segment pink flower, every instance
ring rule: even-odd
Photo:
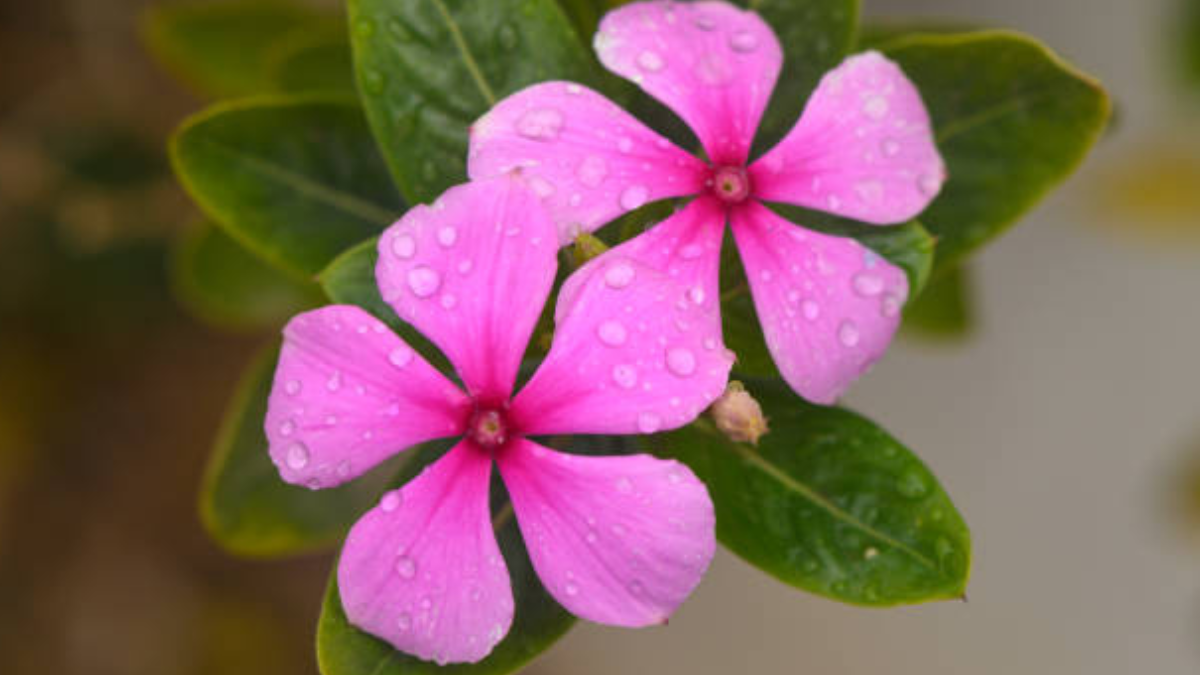
[[[378,320],[355,306],[330,306],[297,316],[287,327],[265,422],[271,456],[285,481],[315,488],[332,487],[360,475],[401,449],[436,438],[463,437],[453,449],[401,489],[389,493],[353,527],[342,550],[337,577],[344,610],[352,623],[406,652],[441,662],[477,661],[487,655],[509,629],[515,609],[508,574],[493,533],[488,494],[493,460],[498,465],[536,572],[551,595],[575,615],[606,624],[634,626],[662,623],[697,585],[714,552],[714,514],[706,489],[684,465],[647,456],[589,457],[560,454],[528,439],[532,436],[651,433],[687,424],[725,388],[732,358],[698,327],[701,308],[677,301],[688,289],[641,263],[613,258],[577,281],[569,307],[559,306],[560,318],[549,355],[518,393],[512,395],[519,364],[555,278],[557,251],[554,224],[521,179],[509,176],[451,188],[432,207],[416,206],[380,237],[376,276],[381,293],[401,317],[435,343],[454,365],[466,391],[448,380]]]
[[[828,404],[885,351],[898,324],[908,290],[906,275],[853,240],[797,228],[764,206],[761,201],[786,202],[875,224],[899,223],[919,214],[941,189],[945,168],[933,142],[928,115],[914,86],[893,63],[874,51],[852,57],[824,77],[797,124],[777,146],[747,165],[751,143],[781,67],[782,53],[776,36],[758,15],[722,2],[679,3],[660,1],[630,4],[607,14],[594,41],[601,62],[674,110],[696,133],[710,161],[705,162],[677,147],[598,94],[575,83],[553,82],[532,86],[500,102],[472,127],[469,167],[471,178],[483,178],[519,168],[550,210],[564,243],[650,201],[696,195],[686,208],[611,253],[667,271],[696,290],[693,296],[705,303],[718,304],[718,263],[725,221],[729,221],[744,264],[767,345],[784,378],[802,397]]]

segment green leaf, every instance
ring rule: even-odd
[[[402,321],[382,298],[375,276],[375,269],[378,256],[377,245],[378,239],[371,239],[347,251],[334,260],[318,276],[318,282],[330,300],[335,303],[356,305],[366,310],[396,331],[408,345],[415,349],[429,362],[444,373],[451,374],[453,370],[446,358],[435,345],[410,325]]]
[[[359,108],[352,100],[322,95],[290,95],[219,104],[185,121],[171,140],[171,159],[182,183],[204,212],[240,243],[282,269],[306,277],[316,273],[342,251],[376,234],[397,218],[404,205],[391,184]]]
[[[599,76],[593,60],[555,0],[350,0],[349,9],[357,76],[369,120],[398,185],[410,202],[430,201],[449,186],[466,181],[467,127],[501,98],[531,84],[549,79],[565,79],[589,83]]]
[[[202,96],[224,98],[265,92],[270,88],[264,67],[264,57],[272,43],[295,29],[335,22],[333,18],[315,13],[299,4],[269,0],[251,1],[190,2],[154,5],[142,17],[142,37],[149,51],[167,69]]]
[[[960,266],[943,272],[927,286],[922,294],[918,296],[905,307],[903,328],[920,336],[944,339],[959,339],[965,337],[973,327],[975,319],[972,303],[973,276],[968,268]]]
[[[348,39],[344,30],[333,33],[304,33],[293,36],[276,44],[268,57],[267,71],[275,89],[287,92],[330,92],[353,96],[357,94],[355,86],[352,56]]]
[[[1176,19],[1176,31],[1179,55],[1181,60],[1180,69],[1186,83],[1194,87],[1200,86],[1200,0],[1176,0],[1179,13]]]
[[[314,491],[284,483],[269,456],[263,424],[278,351],[272,348],[259,355],[246,371],[227,410],[200,490],[199,507],[203,523],[214,540],[234,554],[257,557],[280,556],[322,549],[336,543],[374,496],[369,480],[333,489]]]
[[[935,241],[919,222],[911,221],[902,225],[885,227],[861,224],[824,213],[788,206],[771,204],[772,208],[790,221],[824,233],[854,238],[906,272],[912,297],[917,296],[926,283],[934,262]],[[775,376],[778,371],[766,346],[747,281],[733,242],[729,239],[722,248],[723,258],[721,267],[722,319],[725,344],[738,356],[734,368],[737,373],[754,376]]]
[[[855,47],[856,51],[871,49],[885,49],[892,40],[911,38],[915,34],[935,34],[962,33],[980,30],[979,26],[960,21],[948,19],[920,19],[886,17],[864,20],[860,27]]]
[[[441,667],[395,650],[392,646],[350,625],[344,613],[336,585],[336,566],[328,583],[317,630],[317,651],[320,670],[323,675],[409,675],[441,673],[480,675],[499,675],[517,670],[564,635],[574,622],[574,617],[560,607],[543,588],[530,562],[506,496],[493,487],[493,519],[500,547],[510,574],[514,597],[515,615],[510,631],[489,656],[475,664],[458,664]],[[405,469],[396,483],[405,483],[439,456],[440,452],[424,450]]]
[[[313,283],[301,283],[271,267],[232,240],[224,231],[209,223],[202,223],[189,230],[176,246],[172,261],[172,274],[174,290],[181,303],[202,319],[219,326],[235,329],[256,329],[281,323],[293,314],[320,304],[323,298],[319,288]]]
[[[756,138],[754,155],[773,147],[797,121],[809,96],[825,73],[840,63],[849,51],[855,38],[860,10],[859,0],[744,0],[741,4],[760,13],[777,35],[783,48],[784,58],[783,68]]]
[[[654,438],[660,452],[685,461],[706,484],[715,503],[718,538],[734,553],[787,584],[840,601],[859,605],[882,606],[963,597],[969,573],[970,539],[965,523],[935,478],[916,456],[874,423],[848,410],[810,405],[796,398],[780,381],[748,382],[748,389],[762,405],[771,425],[757,448],[727,440],[706,417],[681,430]]]
[[[938,198],[919,218],[939,242],[935,271],[952,267],[978,247],[1003,232],[1076,168],[1103,130],[1110,113],[1109,99],[1098,83],[1073,68],[1043,46],[1026,36],[1002,30],[953,35],[920,34],[892,40],[885,45],[886,54],[897,61],[918,87],[930,111],[937,142],[946,161],[949,178]]]

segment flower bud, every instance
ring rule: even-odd
[[[767,420],[759,404],[745,389],[741,382],[731,381],[723,395],[714,402],[709,410],[719,430],[734,442],[746,442],[756,446],[760,437],[769,431]]]

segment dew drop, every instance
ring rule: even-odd
[[[302,470],[308,465],[310,456],[308,448],[302,443],[297,441],[290,444],[287,449],[286,456],[287,465],[294,470]]]
[[[927,196],[932,196],[936,194],[940,188],[941,182],[939,178],[933,174],[922,174],[918,180],[918,188],[921,193]]]
[[[676,347],[668,350],[666,357],[667,368],[675,375],[681,377],[688,377],[695,373],[696,367],[696,361],[694,353],[690,349],[683,347]]]
[[[705,31],[710,31],[714,29],[717,23],[708,15],[698,15],[693,21],[693,25],[700,30]]]
[[[908,498],[919,498],[925,495],[928,490],[928,487],[923,477],[915,471],[910,470],[904,473],[901,477],[897,487],[900,494]]]
[[[473,267],[473,262],[470,260],[462,260],[457,264],[457,269],[460,274],[465,276],[465,275],[469,274]]]
[[[499,27],[497,31],[497,40],[502,48],[509,51],[515,49],[518,44],[519,40],[516,28],[510,23],[506,22]]]
[[[851,321],[847,320],[842,323],[838,330],[838,338],[840,343],[846,347],[854,347],[859,343],[860,337],[860,332],[858,326]]]
[[[623,345],[627,339],[627,331],[624,325],[618,321],[614,320],[608,320],[601,323],[597,328],[597,334],[602,343],[608,346],[613,347]]]
[[[860,272],[853,277],[852,284],[854,289],[857,294],[863,297],[874,297],[879,295],[883,290],[884,286],[884,282],[882,278],[875,274],[867,272]]]
[[[633,280],[635,276],[635,272],[632,266],[623,261],[610,266],[605,272],[604,279],[606,286],[615,289],[622,289],[628,286]]]
[[[731,34],[729,41],[729,47],[734,51],[740,53],[750,53],[756,50],[759,45],[758,39],[751,31],[745,30],[740,30]]]
[[[622,476],[616,482],[616,487],[617,491],[623,494],[630,494],[633,490],[633,486],[632,482],[628,477]]]
[[[404,233],[399,233],[393,237],[391,247],[394,254],[401,259],[409,259],[415,254],[416,246],[416,241],[410,234]]]
[[[418,265],[408,271],[407,278],[409,288],[414,295],[421,298],[427,298],[436,292],[440,286],[441,280],[439,273],[426,265]]]
[[[564,592],[569,596],[574,596],[578,594],[579,590],[577,584],[573,582],[568,582],[564,588]]]
[[[517,132],[523,137],[538,141],[554,141],[558,136],[563,124],[563,115],[557,110],[549,108],[541,108],[528,111],[517,121]]]
[[[458,234],[456,229],[452,226],[446,226],[439,229],[437,233],[437,239],[439,244],[444,247],[448,248],[452,246],[456,243]]]
[[[876,120],[880,120],[887,114],[889,106],[887,101],[884,97],[877,95],[872,95],[866,99],[861,110],[869,119]]]
[[[329,392],[336,392],[341,388],[342,382],[342,375],[340,371],[335,371],[326,382],[326,387]]]
[[[695,286],[688,290],[688,297],[694,304],[699,305],[704,302],[706,295],[703,289],[699,286]]]
[[[870,179],[860,181],[855,184],[855,190],[860,199],[867,203],[872,204],[877,203],[882,200],[884,191],[883,184],[878,180]]]
[[[384,86],[384,77],[378,70],[370,69],[363,72],[363,82],[367,91],[372,94],[379,94],[383,92]]]
[[[820,317],[820,305],[815,300],[807,299],[801,303],[801,310],[805,318],[810,321],[814,321]]]
[[[384,495],[380,502],[380,507],[383,512],[392,512],[401,506],[403,499],[401,492],[398,490],[393,490]]]
[[[402,611],[397,618],[397,626],[400,631],[406,631],[410,629],[412,624],[411,614]]]
[[[627,389],[633,388],[637,383],[637,373],[636,368],[628,364],[618,364],[612,368],[612,378],[621,387]]]
[[[637,58],[637,64],[643,70],[649,72],[658,72],[662,70],[665,65],[663,58],[658,53],[651,51],[642,51]]]
[[[290,436],[295,432],[296,426],[292,420],[286,420],[280,424],[279,429],[280,436]]]
[[[628,154],[627,153],[631,152],[633,145],[633,141],[627,137],[621,137],[618,141],[618,150],[622,153]]]
[[[403,555],[396,559],[395,568],[396,572],[402,579],[412,579],[416,574],[416,564],[409,556]]]
[[[577,169],[576,174],[582,184],[588,187],[594,188],[599,186],[607,176],[608,172],[608,168],[604,159],[596,155],[588,155],[580,164]]]
[[[298,380],[293,379],[288,381],[284,386],[285,392],[289,395],[294,396],[299,394],[302,388],[302,383]]]
[[[642,411],[637,418],[637,426],[640,432],[648,434],[658,431],[661,427],[662,420],[657,414],[647,411]]]
[[[683,246],[680,250],[680,257],[686,260],[692,260],[701,256],[703,252],[703,247],[695,243],[694,243]]]
[[[648,189],[642,185],[635,184],[625,189],[620,196],[620,203],[621,207],[627,210],[633,210],[645,204],[649,196]]]
[[[440,304],[443,309],[450,310],[454,308],[457,304],[457,296],[446,292],[440,299]]]
[[[553,195],[557,190],[552,183],[540,177],[530,177],[528,182],[531,188],[537,196],[543,199]]]
[[[881,303],[881,315],[885,318],[894,318],[899,314],[901,305],[900,299],[891,294],[883,296]]]
[[[406,346],[398,346],[389,353],[388,358],[389,362],[394,366],[398,368],[404,368],[413,360],[413,353],[411,349]]]
[[[894,157],[899,154],[901,147],[900,143],[896,140],[892,138],[885,138],[881,143],[881,150],[885,157]]]

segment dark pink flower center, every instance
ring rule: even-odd
[[[749,175],[745,168],[741,166],[719,166],[714,169],[709,182],[710,189],[715,196],[722,201],[729,204],[737,204],[747,199],[751,193],[751,183]]]
[[[480,448],[487,451],[494,451],[504,446],[512,435],[506,412],[506,406],[500,406],[476,403],[473,409],[466,428],[466,436]]]

